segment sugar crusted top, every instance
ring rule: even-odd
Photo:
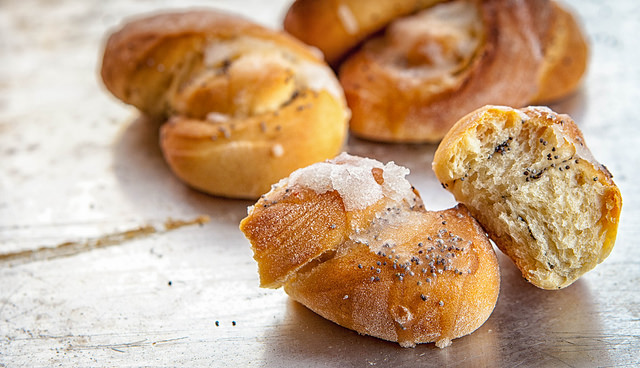
[[[288,187],[297,186],[311,189],[318,193],[323,193],[334,190],[338,192],[342,198],[346,211],[360,210],[372,205],[384,197],[397,201],[406,200],[411,201],[415,196],[411,185],[405,177],[410,172],[407,168],[397,165],[393,161],[383,165],[378,160],[353,156],[343,152],[334,159],[318,163],[295,171],[286,179]],[[374,169],[381,169],[383,181],[379,184],[373,174]]]

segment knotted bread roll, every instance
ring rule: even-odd
[[[240,227],[251,243],[259,270],[261,286],[272,288],[283,286],[289,296],[326,318],[360,333],[399,343],[406,348],[420,343],[435,342],[438,347],[448,346],[451,340],[473,332],[489,317],[497,301],[500,279],[496,256],[484,231],[462,205],[443,211],[426,211],[418,194],[405,178],[409,170],[389,162],[386,166],[377,161],[343,154],[335,159],[300,169],[278,183],[252,207]]]
[[[530,107],[519,110],[505,107],[487,106],[469,114],[459,121],[443,139],[435,154],[433,166],[436,175],[444,187],[453,193],[457,201],[464,203],[487,231],[499,248],[512,259],[528,281],[541,288],[556,289],[568,286],[607,257],[614,246],[622,203],[621,195],[608,170],[592,156],[579,129],[569,116],[556,113],[545,107]]]
[[[176,175],[193,187],[212,194],[230,197],[256,198],[273,184],[296,169],[334,156],[340,151],[346,136],[346,126],[349,115],[343,92],[332,71],[312,49],[284,33],[273,31],[233,15],[211,10],[200,10],[178,13],[159,14],[131,21],[109,37],[105,49],[102,67],[102,78],[108,89],[118,98],[137,107],[146,114],[168,120],[161,130],[161,147],[167,162]]]
[[[380,35],[374,35],[340,65],[339,76],[353,115],[350,125],[353,133],[368,139],[393,142],[438,142],[456,121],[467,113],[487,104],[523,106],[533,102],[546,102],[566,96],[576,89],[586,68],[588,49],[585,39],[573,16],[554,2],[547,0],[466,0],[419,2],[406,0],[396,8],[403,11],[389,12],[389,16],[397,16]],[[378,21],[355,28],[354,39],[363,40],[365,31],[390,21],[389,17],[368,15],[377,13],[372,9],[359,16],[359,6],[348,2],[298,0],[292,7],[285,21],[285,28],[294,35],[325,50],[333,50],[332,45],[342,46],[331,38],[323,39],[308,35],[314,28],[306,28],[304,32],[290,24],[304,24],[308,21],[313,24],[338,23],[334,18],[346,18],[334,15],[353,13],[359,24],[370,18]],[[310,15],[298,9],[322,7],[322,3],[331,5],[339,10],[335,14],[321,15],[325,20],[310,20]],[[421,10],[407,16],[411,5]],[[375,10],[381,1],[367,3]],[[340,59],[331,52],[329,60]]]

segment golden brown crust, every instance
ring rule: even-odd
[[[372,34],[380,30],[394,19],[428,7],[444,0],[390,0],[377,2],[356,0],[330,0],[326,1],[308,0],[296,0],[289,9],[284,20],[284,29],[297,38],[308,44],[319,48],[323,53],[330,64],[336,65],[346,53]]]
[[[473,332],[487,319],[495,306],[499,289],[499,272],[496,257],[484,231],[463,206],[437,212],[425,211],[416,193],[409,193],[402,199],[395,194],[387,194],[367,207],[346,210],[348,197],[340,192],[341,184],[334,181],[336,189],[320,193],[304,186],[290,177],[288,181],[282,181],[252,207],[240,227],[251,243],[258,266],[262,287],[283,287],[291,297],[328,319],[360,333],[398,342],[405,347],[421,343],[434,342],[444,348],[454,339]],[[373,168],[369,173],[377,184],[361,185],[362,192],[375,192],[375,187],[395,180],[388,176],[390,168]],[[328,178],[321,174],[308,182],[319,183]],[[330,165],[344,165],[343,155]],[[342,175],[334,171],[330,178],[338,178]]]
[[[512,259],[527,280],[544,289],[556,289],[568,286],[607,257],[614,246],[622,203],[621,194],[607,169],[593,158],[578,127],[569,116],[556,113],[547,108],[531,107],[518,110],[504,107],[486,106],[465,116],[445,135],[434,157],[433,170],[445,188],[452,192],[458,201],[464,203],[487,231],[498,247]]]
[[[463,1],[411,1],[369,2],[328,0],[324,1],[298,0],[293,4],[285,21],[285,28],[304,41],[325,51],[328,60],[340,70],[340,76],[353,116],[350,124],[352,132],[361,137],[374,140],[396,142],[438,142],[457,120],[470,111],[487,104],[516,106],[556,100],[575,91],[586,69],[588,58],[588,47],[583,34],[573,15],[554,2],[547,0],[515,0]],[[478,8],[480,29],[475,29],[462,22],[470,14],[459,4],[473,4]],[[364,45],[347,57],[342,65],[338,63],[344,53],[364,41]],[[374,36],[382,27],[387,27],[383,36]],[[443,69],[443,62],[455,64]],[[456,12],[441,10],[456,7]],[[423,16],[428,13],[441,16]],[[475,49],[470,52],[470,43]]]
[[[285,285],[285,290],[290,296],[326,318],[360,333],[398,342],[405,347],[420,343],[437,342],[442,347],[448,345],[451,339],[466,335],[476,330],[490,316],[498,294],[499,272],[493,251],[482,230],[464,207],[460,206],[452,209],[422,215],[420,233],[404,244],[396,245],[397,253],[406,252],[414,255],[416,261],[405,263],[395,263],[387,257],[375,253],[365,244],[348,244],[349,250],[319,264],[297,273]],[[428,236],[437,241],[440,231],[446,231],[446,236],[442,238],[448,244],[438,249],[438,243],[429,241]],[[451,243],[450,232],[464,240]],[[438,260],[452,261],[445,266],[437,265]],[[435,261],[433,267],[428,264]]]
[[[349,114],[341,87],[331,70],[310,48],[286,34],[270,30],[233,15],[214,11],[202,10],[155,15],[131,21],[110,36],[106,44],[102,67],[102,75],[105,85],[114,95],[150,115],[171,121],[162,127],[161,146],[171,169],[188,184],[207,193],[230,197],[255,198],[269,189],[270,185],[297,168],[332,157],[339,152],[346,137],[346,126]]]
[[[339,195],[335,192],[317,194],[312,191],[298,191],[290,194],[281,192],[277,195],[266,197],[257,203],[252,215],[243,220],[241,228],[247,238],[251,240],[255,259],[258,264],[261,287],[274,288],[282,286],[287,278],[310,261],[317,258],[327,251],[332,251],[348,237],[345,210]]]
[[[480,34],[470,36],[470,43],[476,38],[478,43],[470,58],[450,70],[435,77],[428,73],[431,62],[427,56],[412,63],[397,61],[408,60],[406,50],[402,49],[407,37],[394,36],[387,31],[384,38],[369,42],[342,65],[339,76],[352,111],[351,129],[356,135],[375,140],[401,142],[438,142],[453,124],[467,112],[489,103],[498,103],[519,106],[528,102],[537,90],[537,79],[530,77],[537,74],[542,57],[536,35],[537,29],[544,20],[539,18],[544,14],[531,12],[529,7],[523,6],[509,0],[456,2],[437,5],[425,12],[435,11],[439,7],[455,7],[469,13],[468,8],[476,9],[478,19],[481,23]],[[432,42],[431,35],[414,34],[416,44],[410,47],[421,48],[421,43]],[[395,49],[398,56],[385,61],[384,55]],[[469,32],[476,32],[471,26]],[[422,80],[421,71],[425,76]]]
[[[296,169],[326,159],[342,149],[346,126],[343,107],[336,104],[332,96],[324,91],[320,93],[308,93],[298,96],[295,102],[278,110],[278,117],[259,115],[242,120],[215,124],[200,120],[176,118],[171,120],[161,128],[161,147],[166,160],[176,175],[193,187],[211,194],[229,197],[256,198],[269,190],[270,186]]]
[[[160,108],[167,108],[167,102],[157,97],[167,92],[166,87],[172,83],[176,71],[200,56],[206,43],[211,40],[226,40],[244,36],[267,40],[290,50],[299,57],[310,60],[317,60],[316,55],[302,44],[284,34],[270,30],[237,16],[222,12],[207,10],[164,13],[129,20],[108,38],[105,48],[102,65],[101,74],[106,87],[118,98],[137,107],[141,110],[152,115],[168,113]]]

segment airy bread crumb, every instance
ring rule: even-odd
[[[465,204],[488,232],[500,249],[513,259],[525,278],[537,286],[546,289],[564,288],[609,256],[615,240],[621,205],[621,195],[607,169],[595,161],[585,144],[582,134],[569,116],[557,114],[546,107],[531,107],[519,110],[494,106],[487,106],[468,115],[459,121],[444,139],[435,154],[433,169],[444,187],[452,192],[457,200]]]

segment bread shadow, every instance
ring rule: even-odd
[[[316,314],[290,298],[287,303],[283,320],[266,332],[264,338],[265,346],[262,362],[264,367],[285,366],[362,367],[366,366],[387,367],[412,367],[425,365],[454,367],[459,366],[493,366],[493,362],[497,361],[497,343],[492,333],[493,323],[489,320],[473,334],[454,340],[452,346],[444,349],[437,348],[434,343],[420,344],[413,348],[403,348],[399,344],[363,335],[342,327]]]
[[[200,192],[191,188],[179,180],[171,171],[165,161],[159,145],[159,135],[160,123],[143,116],[139,116],[128,125],[119,135],[113,145],[113,165],[112,169],[123,193],[133,206],[135,211],[147,219],[158,219],[158,217],[191,217],[204,214],[210,216],[211,220],[229,224],[237,225],[246,214],[246,207],[255,201],[237,200],[217,197]]]
[[[289,299],[283,319],[278,325],[267,331],[263,339],[266,344],[262,361],[264,367],[284,366],[360,367],[370,366],[383,367],[412,367],[424,365],[427,361],[429,366],[455,366],[454,361],[466,359],[462,357],[478,356],[488,363],[492,361],[492,354],[488,354],[480,340],[482,333],[462,338],[454,341],[455,348],[438,349],[434,344],[421,344],[413,348],[403,348],[396,343],[358,334],[321,317],[297,302]]]
[[[611,362],[611,357],[601,339],[602,333],[602,322],[597,317],[595,302],[587,281],[580,279],[571,285],[561,290],[542,290],[527,282],[513,263],[507,256],[497,251],[501,272],[501,290],[497,305],[491,317],[498,338],[500,355],[499,365],[508,366],[519,364],[523,366],[578,366],[582,367],[606,365]]]
[[[421,344],[413,348],[402,348],[398,344],[359,334],[323,318],[291,299],[287,303],[283,320],[265,332],[265,347],[262,362],[264,366],[299,366],[350,367],[373,366],[413,367],[422,365],[455,367],[472,366],[556,366],[560,365],[583,366],[605,365],[611,361],[611,357],[599,339],[602,330],[600,321],[595,317],[594,302],[587,283],[580,280],[565,289],[556,291],[542,290],[526,282],[521,276],[519,271],[506,256],[498,254],[502,275],[500,298],[492,315],[479,329],[467,336],[454,340],[450,347],[441,350],[433,344]]]

